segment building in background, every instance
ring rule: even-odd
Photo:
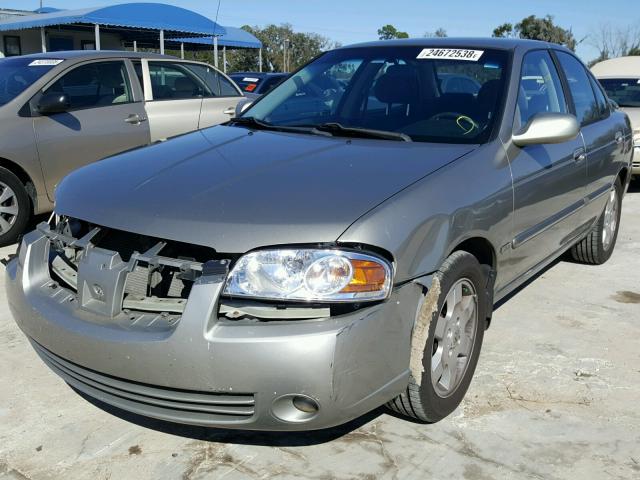
[[[131,49],[135,51],[140,48],[151,49],[164,53],[167,44],[181,51],[183,58],[185,49],[192,50],[212,49],[214,53],[215,66],[218,66],[218,49],[222,47],[224,57],[227,48],[247,48],[256,49],[261,59],[261,45],[259,40],[249,33],[237,28],[223,26],[193,11],[170,5],[158,3],[130,3],[107,6],[72,10],[60,10],[52,8],[45,8],[35,11],[21,11],[0,8],[0,56],[13,56],[33,53],[72,50],[118,50]]]

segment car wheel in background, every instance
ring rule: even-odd
[[[581,263],[599,265],[604,263],[609,259],[612,254],[616,244],[620,221],[623,189],[619,177],[614,184],[608,195],[607,203],[603,212],[592,231],[581,241],[572,247],[571,251],[571,255],[574,260]]]
[[[23,232],[27,225],[31,214],[31,206],[29,196],[23,184],[13,173],[6,169],[0,167],[0,247],[14,243]]]
[[[418,307],[412,347],[412,356],[416,354],[415,343],[416,329],[421,328],[421,321],[428,332],[422,356],[421,382],[416,382],[416,372],[412,373],[407,390],[386,405],[400,414],[426,422],[437,422],[455,410],[465,395],[475,371],[483,339],[487,319],[490,315],[489,296],[484,293],[487,283],[485,271],[474,255],[463,251],[457,251],[450,256],[435,275],[431,288]]]

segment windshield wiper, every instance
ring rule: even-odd
[[[320,131],[310,127],[288,126],[275,125],[256,118],[251,116],[246,117],[234,117],[227,123],[245,126],[258,130],[265,130],[285,132],[315,134],[325,136],[330,136],[329,133]]]
[[[315,126],[314,129],[321,132],[328,132],[334,135],[341,136],[384,139],[397,141],[412,142],[411,137],[403,133],[383,130],[378,130],[356,127],[346,127],[339,123],[335,122],[330,122],[321,124]]]

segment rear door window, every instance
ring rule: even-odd
[[[600,118],[600,112],[596,98],[588,75],[582,63],[570,54],[558,51],[556,54],[565,74],[574,103],[578,120],[583,125],[596,121]]]
[[[206,82],[193,72],[186,64],[167,62],[149,62],[149,71],[153,97],[154,100],[174,100],[200,98],[203,96],[213,96],[215,94]]]
[[[96,62],[83,65],[76,68],[65,74],[44,92],[50,94],[63,94],[67,96],[72,110],[87,108],[93,108],[133,102],[126,65],[123,61],[111,61],[109,62]]]

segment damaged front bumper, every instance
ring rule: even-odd
[[[408,382],[411,333],[422,288],[414,282],[395,288],[388,301],[339,315],[301,320],[234,320],[222,315],[219,303],[225,277],[220,271],[203,269],[195,281],[183,306],[177,311],[156,312],[121,308],[110,301],[115,293],[101,284],[116,277],[112,253],[99,248],[88,254],[86,268],[76,280],[80,286],[75,290],[52,279],[49,267],[53,239],[50,231],[39,229],[25,236],[18,257],[9,262],[6,269],[8,298],[14,318],[44,362],[73,387],[104,402],[135,413],[168,421],[206,426],[263,430],[303,430],[325,428],[349,421],[389,401],[406,388]],[[81,291],[99,283],[103,299]]]

